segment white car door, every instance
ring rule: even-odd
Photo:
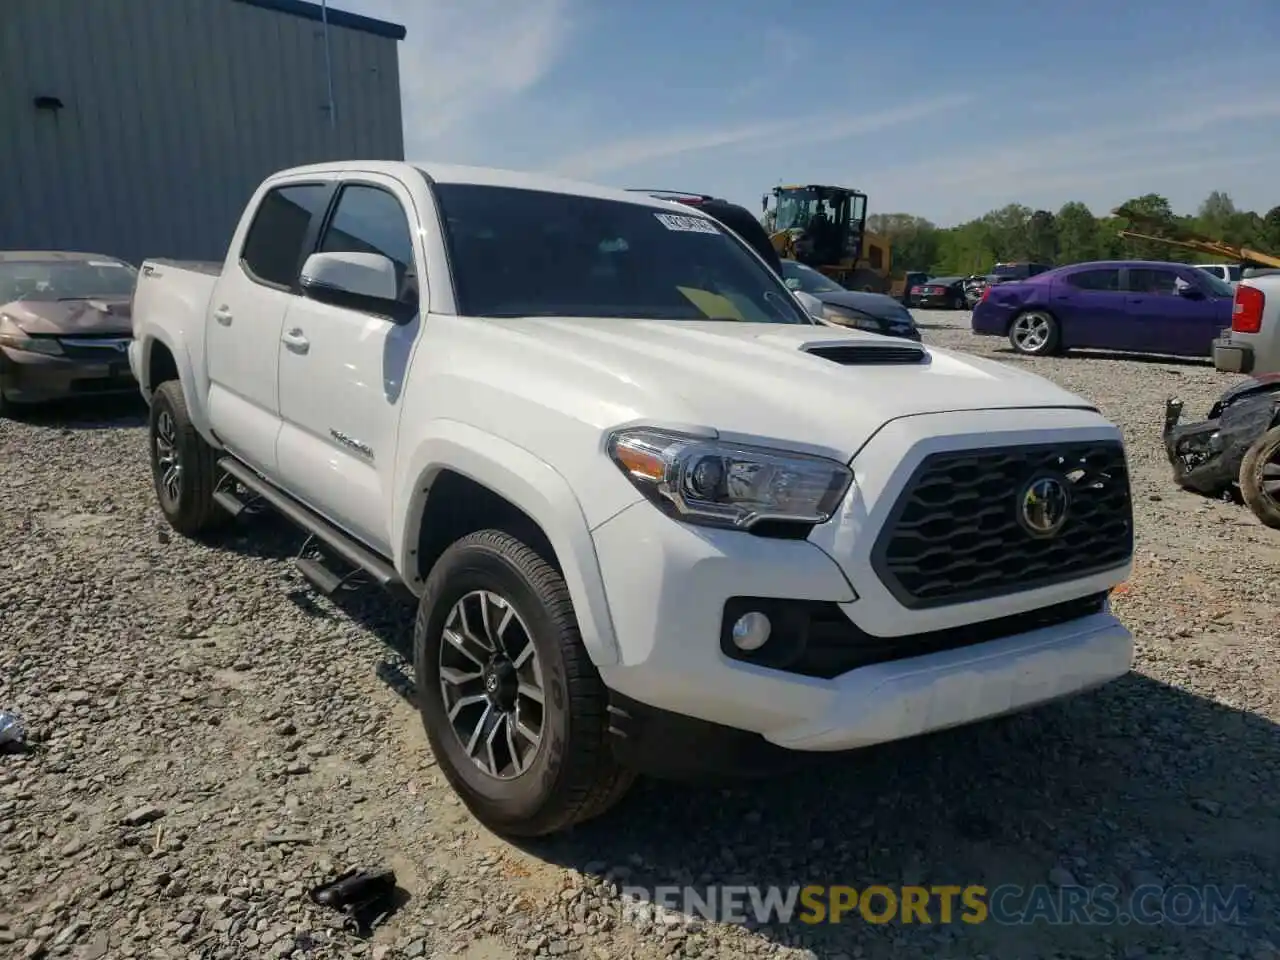
[[[411,193],[393,177],[371,174],[343,177],[332,213],[315,248],[316,252],[357,252],[385,254],[396,265],[404,309],[396,318],[301,297],[291,301],[285,316],[278,351],[282,430],[276,447],[285,488],[350,534],[385,556],[393,552],[389,528],[392,476],[403,379],[422,319],[414,304],[426,301],[423,252],[410,224],[420,223]]]
[[[206,364],[209,375],[209,413],[212,426],[232,453],[270,478],[277,479],[276,443],[280,428],[277,359],[281,330],[289,304],[297,298],[297,281],[305,243],[314,235],[333,188],[332,183],[320,181],[272,186],[265,191],[247,228],[242,228],[231,242],[238,256],[229,256],[210,298],[205,334]]]

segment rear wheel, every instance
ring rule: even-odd
[[[427,736],[441,770],[470,811],[492,831],[513,836],[535,836],[554,833],[601,814],[623,796],[635,775],[617,764],[607,741],[607,692],[583,645],[569,594],[561,575],[532,548],[505,531],[487,530],[468,535],[448,548],[431,570],[421,599],[414,634],[415,676],[419,707]]]
[[[1272,529],[1280,529],[1280,425],[1267,430],[1248,450],[1241,464],[1239,479],[1243,499],[1260,521]]]
[[[155,391],[151,402],[149,440],[153,481],[161,511],[170,525],[184,536],[194,537],[211,530],[227,520],[228,516],[213,499],[217,484],[216,452],[199,433],[192,422],[179,381],[172,380],[162,383]]]
[[[1041,356],[1052,354],[1058,351],[1060,340],[1060,332],[1058,323],[1055,317],[1044,311],[1032,310],[1023,312],[1016,317],[1010,327],[1009,338],[1011,345],[1016,352],[1026,355]]]

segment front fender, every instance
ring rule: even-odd
[[[563,475],[528,451],[504,439],[456,420],[438,419],[424,424],[413,451],[396,465],[398,475],[392,511],[392,530],[400,531],[394,558],[397,571],[416,594],[422,589],[415,562],[419,529],[431,483],[437,474],[446,469],[462,474],[500,495],[538,523],[556,552],[572,600],[584,643],[595,665],[609,665],[618,663],[618,649],[591,532],[578,499]]]

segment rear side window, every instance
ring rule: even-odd
[[[249,228],[241,254],[241,263],[254,280],[289,288],[297,278],[305,237],[312,217],[322,210],[329,188],[322,184],[296,184],[272,189],[264,197]]]
[[[1119,279],[1119,270],[1102,268],[1081,271],[1069,274],[1063,278],[1066,283],[1078,289],[1089,291],[1118,291],[1120,286]]]

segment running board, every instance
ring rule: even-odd
[[[246,504],[237,497],[233,492],[226,490],[218,490],[213,495],[213,499],[230,517],[235,518],[246,509]]]
[[[303,576],[310,583],[325,596],[330,596],[338,590],[344,583],[344,578],[332,571],[320,561],[312,558],[301,558],[295,561],[295,567]]]
[[[405,586],[393,567],[384,559],[375,554],[308,508],[281,491],[233,457],[222,457],[217,467],[258,496],[283,516],[320,541],[342,560],[368,574],[379,586],[389,590],[399,590]],[[318,582],[310,576],[309,568],[300,563],[299,568],[305,577],[325,593],[332,593],[325,589],[330,577],[341,580],[321,565],[316,564],[328,577],[320,577]]]

